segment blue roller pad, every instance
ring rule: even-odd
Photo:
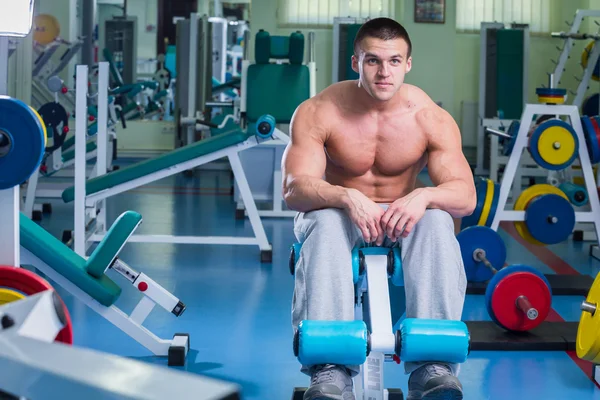
[[[461,251],[467,279],[470,282],[485,282],[492,278],[495,274],[481,261],[476,261],[473,256],[475,249],[482,249],[486,252],[486,257],[493,267],[499,270],[503,268],[506,261],[507,253],[506,246],[500,235],[495,231],[488,227],[482,226],[472,226],[461,231],[457,236]]]
[[[348,321],[326,321],[304,320],[298,325],[298,359],[301,364],[306,366],[322,364],[355,365],[361,365],[366,361],[368,334],[366,325],[362,320]]]
[[[256,128],[255,134],[262,138],[266,139],[272,136],[275,129],[276,122],[274,117],[270,115],[267,114],[260,116],[256,123]]]
[[[545,244],[556,244],[565,241],[573,231],[575,224],[575,212],[573,207],[569,201],[556,194],[545,194],[533,199],[527,206],[525,213],[525,223],[531,235],[539,241]],[[549,219],[552,216],[558,219],[557,223],[552,223]]]
[[[571,125],[559,119],[550,119],[540,124],[535,128],[533,133],[531,134],[528,149],[535,162],[541,167],[550,170],[561,170],[566,168],[571,165],[578,156],[578,151],[579,145],[578,138]],[[559,165],[554,165],[545,161],[539,152],[537,143],[545,130],[554,126],[559,126],[564,128],[570,132],[575,142],[575,150],[571,156],[571,158],[564,163]]]
[[[544,275],[536,269],[530,266],[521,264],[514,264],[509,266],[508,266],[498,272],[487,284],[485,295],[485,302],[488,313],[493,322],[504,329],[508,329],[500,324],[495,315],[492,308],[492,298],[495,288],[502,279],[514,273],[521,272],[528,272],[536,275],[542,279],[546,284],[551,294],[551,288],[550,284]]]
[[[394,271],[391,278],[392,282],[395,286],[404,286],[404,280],[402,264],[401,249],[400,247],[393,247],[392,249],[394,257]]]
[[[300,256],[300,251],[303,243],[297,242],[293,244],[292,247],[291,251],[293,252],[294,256],[294,262],[295,260],[294,268],[297,264]]]
[[[580,207],[588,203],[589,200],[587,190],[584,186],[578,185],[571,182],[564,182],[559,185],[559,189],[565,193],[573,205]]]
[[[401,343],[400,354],[397,354],[403,362],[415,362],[434,361],[450,363],[462,363],[466,361],[469,353],[470,334],[465,323],[461,321],[450,320],[428,319],[408,318],[403,321],[399,329],[401,337]]]
[[[598,142],[594,126],[588,116],[581,116],[581,122],[583,129],[589,156],[592,164],[600,163],[600,144]]]

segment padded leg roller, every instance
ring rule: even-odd
[[[465,323],[461,321],[448,320],[420,319],[411,318],[404,320],[400,328],[396,333],[396,354],[403,362],[413,362],[434,361],[450,363],[461,363],[465,362],[470,352],[470,335]]]
[[[366,324],[362,321],[326,321],[304,320],[299,325],[294,337],[294,354],[302,365],[336,364],[341,365],[362,365],[370,351],[370,342]]]

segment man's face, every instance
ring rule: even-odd
[[[406,41],[401,38],[390,40],[383,40],[371,37],[367,37],[361,41],[358,57],[354,55],[352,57],[352,69],[359,74],[360,83],[373,98],[380,101],[385,101],[391,99],[401,86],[404,81],[405,74],[411,70],[411,58],[407,57],[408,49],[408,45]]]

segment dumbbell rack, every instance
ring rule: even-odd
[[[525,221],[525,211],[506,210],[507,199],[522,155],[528,144],[528,133],[531,127],[531,122],[527,123],[526,121],[533,121],[535,115],[544,115],[567,116],[577,136],[579,144],[577,151],[589,199],[589,211],[575,211],[575,223],[594,223],[594,229],[598,238],[600,238],[600,206],[597,188],[581,123],[578,107],[574,105],[563,105],[527,104],[522,115],[521,122],[514,148],[508,161],[501,183],[497,209],[490,228],[497,231],[501,221]],[[546,276],[551,285],[554,294],[586,295],[593,282],[592,277],[585,275],[560,275],[552,274]],[[569,291],[564,287],[568,283]]]

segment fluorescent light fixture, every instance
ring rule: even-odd
[[[33,18],[34,0],[0,0],[0,36],[6,36],[23,37],[28,35],[31,30]]]

